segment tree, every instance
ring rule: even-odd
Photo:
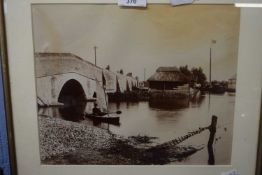
[[[119,73],[123,75],[124,73],[123,69],[120,69]]]
[[[191,70],[192,74],[192,80],[196,83],[203,85],[205,84],[206,80],[207,79],[205,74],[203,73],[203,69],[201,67],[197,68],[193,67]]]
[[[203,73],[203,70],[200,66],[198,69],[199,76],[198,74],[199,78],[199,82],[201,85],[205,83],[207,79],[206,75]]]
[[[185,77],[188,82],[191,82],[192,78],[192,74],[190,70],[188,69],[188,65],[184,66],[180,66],[179,69],[180,71]]]
[[[110,70],[110,65],[107,65],[106,68],[108,70]]]
[[[130,72],[126,74],[127,76],[132,77],[132,72]]]

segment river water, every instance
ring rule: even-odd
[[[153,105],[148,102],[129,103],[125,102],[117,103],[109,103],[109,110],[111,111],[122,110],[121,119],[121,127],[110,125],[109,128],[112,132],[121,135],[127,136],[138,135],[138,134],[143,135],[158,137],[157,142],[162,143],[187,134],[188,132],[196,130],[200,127],[205,127],[210,125],[212,115],[216,115],[218,118],[216,138],[213,148],[214,148],[215,164],[224,165],[230,164],[231,158],[232,137],[235,99],[235,95],[225,93],[224,95],[200,95],[189,102],[188,106],[177,108],[176,107],[172,108],[169,103],[165,109],[165,103],[161,102],[161,105]],[[190,138],[180,145],[204,146],[204,149],[186,159],[181,162],[177,162],[174,164],[208,164],[208,152],[206,146],[208,142],[209,135],[209,131],[207,130],[200,134]]]
[[[216,115],[218,117],[217,130],[213,147],[214,156],[216,165],[226,165],[230,164],[231,158],[232,137],[234,112],[235,98],[234,94],[228,94],[226,93],[222,95],[216,95],[212,94],[200,95],[189,101],[185,102],[180,102],[184,105],[164,102],[154,102],[154,103],[146,101],[142,102],[132,102],[108,103],[108,111],[114,111],[121,110],[120,121],[121,125],[119,126],[104,124],[98,125],[98,127],[108,129],[113,133],[128,137],[128,136],[147,135],[145,136],[159,137],[154,142],[161,143],[186,135],[188,132],[197,130],[201,127],[205,127],[210,125],[212,115]],[[209,135],[209,131],[207,130],[199,134],[194,136],[181,143],[180,145],[199,147],[204,147],[204,148],[181,162],[174,162],[174,164],[208,165],[208,155],[207,146]],[[39,114],[57,117],[63,117],[63,113],[58,108],[52,108],[50,109],[40,110]],[[88,124],[93,124],[93,122],[87,119],[81,122]],[[70,113],[70,117],[74,114]]]

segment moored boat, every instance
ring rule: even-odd
[[[211,93],[218,94],[224,94],[226,92],[226,88],[223,86],[219,84],[213,84],[210,90]]]
[[[120,123],[120,117],[114,116],[110,115],[112,114],[108,114],[101,116],[99,116],[91,114],[87,114],[84,116],[93,120],[93,121],[107,123],[111,124],[115,124],[119,125]]]

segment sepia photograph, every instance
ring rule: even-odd
[[[34,50],[34,59],[35,71],[37,115],[39,132],[40,158],[42,164],[53,165],[231,165],[231,160],[235,104],[237,72],[240,19],[240,9],[230,5],[190,5],[173,7],[166,4],[151,4],[146,8],[126,8],[108,4],[35,4],[31,6]]]

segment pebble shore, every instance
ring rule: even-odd
[[[141,135],[125,138],[111,133],[107,130],[82,123],[68,121],[58,118],[43,116],[38,116],[39,120],[40,146],[40,154],[41,162],[45,164],[74,164],[78,165],[82,164],[97,165],[140,165],[163,164],[168,164],[172,161],[179,161],[195,153],[204,147],[195,148],[191,146],[183,147],[172,145],[167,146],[156,145],[152,142],[156,137],[140,136]]]
[[[91,150],[94,151],[108,148],[114,139],[114,135],[103,129],[75,122],[67,121],[57,118],[50,117],[38,116],[39,120],[39,126],[40,148],[40,156],[41,160],[48,159],[55,156],[68,153],[73,152],[79,149]]]

